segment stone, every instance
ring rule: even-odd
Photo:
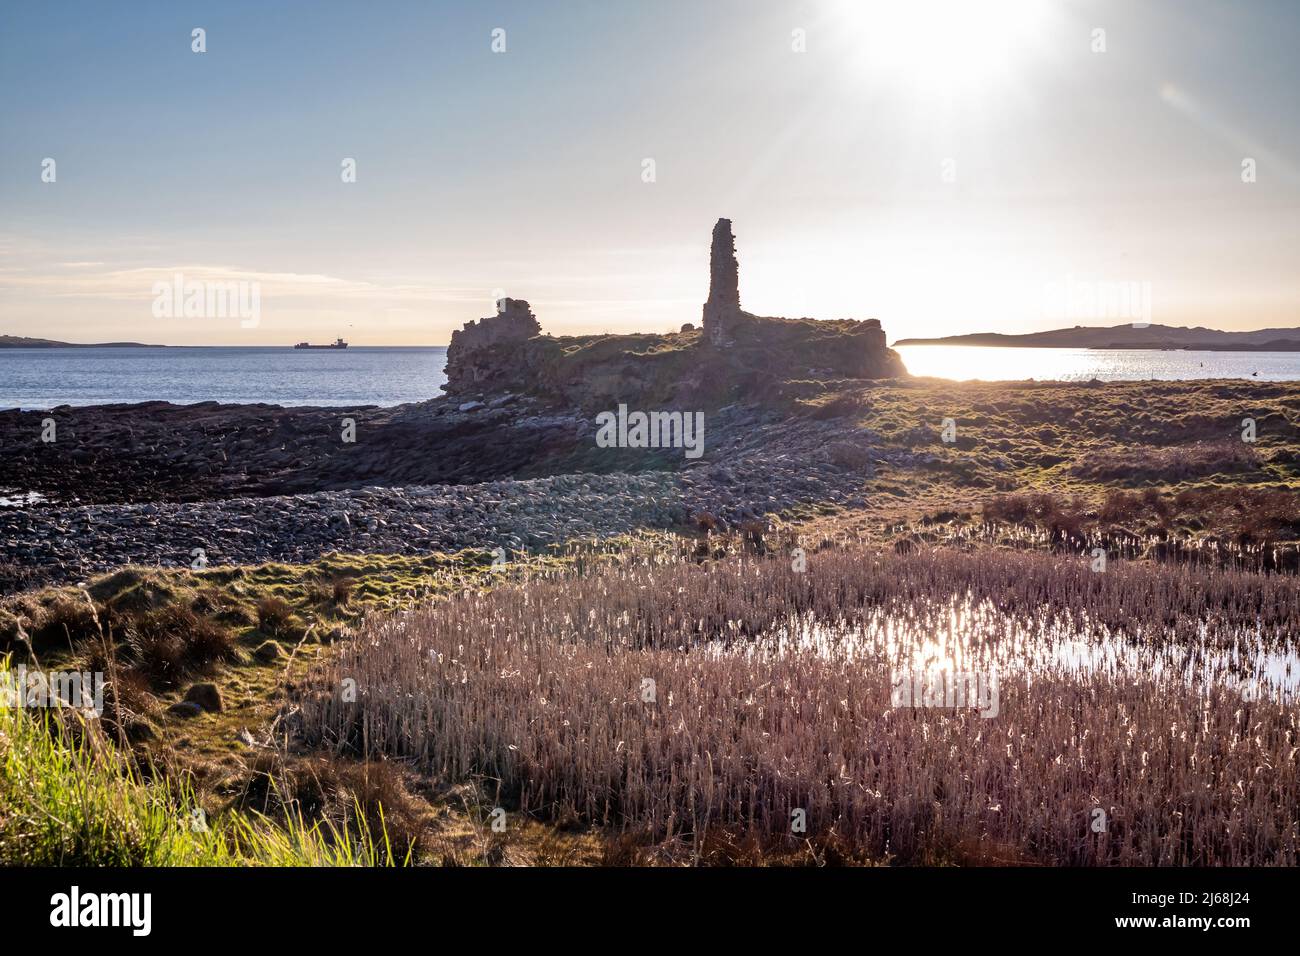
[[[184,701],[195,703],[207,712],[221,712],[223,708],[222,697],[218,687],[213,683],[196,683],[190,687],[185,696]]]
[[[137,718],[127,722],[123,729],[127,740],[133,743],[143,743],[157,739],[156,730],[150,722],[142,718]]]
[[[193,701],[183,700],[172,705],[168,708],[168,712],[175,716],[185,719],[191,719],[200,716],[204,713],[203,708]]]

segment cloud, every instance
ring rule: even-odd
[[[154,266],[87,271],[104,264],[90,261],[57,263],[61,267],[79,271],[37,271],[22,267],[6,266],[0,269],[0,291],[47,298],[91,298],[112,301],[152,300],[155,282],[171,283],[178,273],[188,282],[247,282],[260,284],[263,298],[291,299],[295,298],[361,300],[378,305],[394,303],[482,302],[488,299],[484,289],[424,282],[380,282],[313,273],[273,272],[195,262],[185,262]]]

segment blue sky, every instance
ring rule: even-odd
[[[0,332],[70,339],[268,345],[343,335],[358,344],[443,344],[464,321],[487,314],[497,291],[530,300],[545,329],[558,333],[660,330],[697,320],[707,286],[707,238],[717,216],[734,219],[740,257],[742,304],[758,314],[880,318],[891,338],[1063,325],[1043,308],[1044,289],[1064,283],[1149,283],[1153,321],[1235,328],[1300,324],[1300,5],[1277,2],[997,2],[977,8],[954,0],[694,3],[566,2],[518,3],[58,3],[5,5],[0,25]],[[196,280],[258,282],[262,320],[250,329],[229,318],[155,318],[152,283],[179,273]],[[206,29],[207,53],[191,52],[192,28]],[[340,181],[342,159],[356,159],[357,182]],[[506,30],[506,53],[493,53],[491,31]],[[1256,160],[1256,182],[1240,181],[1245,157]],[[55,183],[40,179],[45,157],[57,161]],[[654,182],[643,181],[644,159],[655,160]]]

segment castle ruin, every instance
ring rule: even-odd
[[[702,322],[705,336],[711,345],[722,347],[732,343],[731,329],[741,314],[739,298],[738,275],[738,266],[731,220],[720,217],[713,229],[710,259],[710,280],[709,295],[703,307]]]
[[[497,315],[466,322],[461,330],[453,332],[447,354],[447,377],[477,383],[490,377],[491,369],[488,365],[477,363],[474,357],[488,353],[493,346],[509,343],[521,344],[541,333],[541,327],[526,300],[502,298],[497,301]]]
[[[718,219],[712,231],[709,293],[702,309],[702,332],[687,324],[678,332],[656,335],[545,337],[526,300],[500,299],[497,315],[466,323],[452,335],[447,355],[447,393],[458,395],[485,395],[506,391],[555,393],[580,404],[597,394],[615,396],[645,391],[666,394],[685,390],[746,391],[755,383],[803,376],[878,379],[908,375],[897,353],[887,347],[885,334],[878,320],[814,320],[756,316],[741,309],[735,239],[730,219]],[[653,347],[647,339],[661,340]]]

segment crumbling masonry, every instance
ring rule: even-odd
[[[561,394],[570,400],[645,390],[657,394],[714,389],[721,393],[743,382],[772,381],[809,374],[870,379],[894,378],[908,374],[897,354],[888,348],[879,321],[793,319],[760,317],[741,310],[735,240],[730,219],[718,219],[712,233],[709,294],[702,310],[703,334],[686,325],[680,333],[665,333],[662,348],[646,350],[645,336],[595,336],[568,338],[545,337],[526,300],[501,299],[496,315],[467,323],[453,334],[448,348],[445,391],[453,395],[485,396],[506,391]],[[617,348],[619,339],[626,339],[626,348]]]

